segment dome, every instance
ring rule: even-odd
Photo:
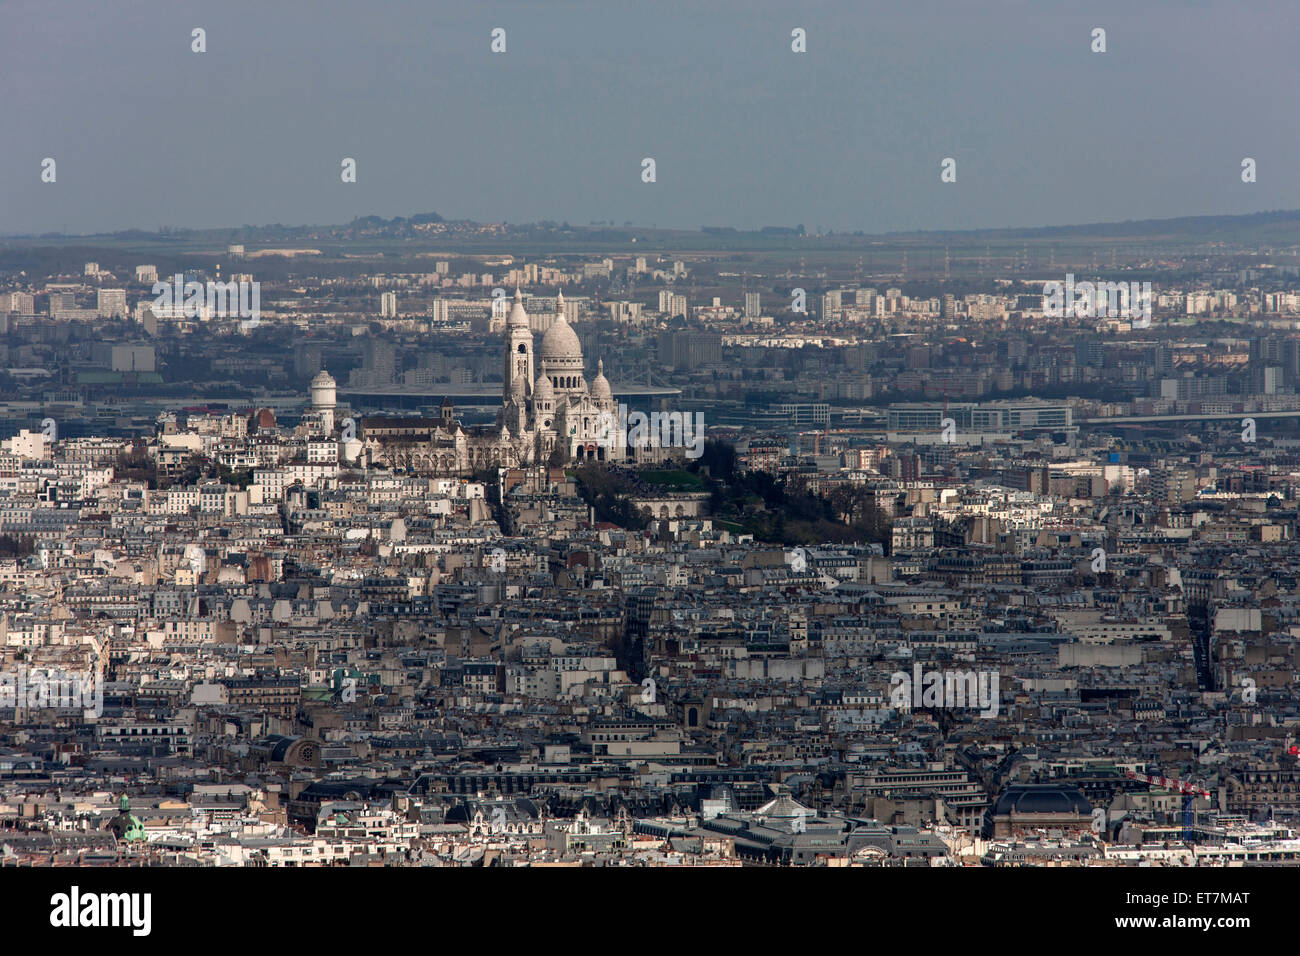
[[[598,374],[592,382],[590,388],[591,397],[595,400],[600,401],[613,401],[612,389],[607,379],[603,373],[603,359],[598,362]]]
[[[815,817],[817,812],[797,802],[788,794],[783,793],[756,810],[754,815],[768,818],[781,819],[802,819],[810,816]]]
[[[337,384],[328,371],[321,369],[313,379],[311,383],[311,387],[318,387],[327,386],[332,387]]]
[[[1092,810],[1091,804],[1083,793],[1075,786],[1064,784],[1042,785],[1011,785],[1001,794],[993,810],[994,815],[1003,816],[1013,812],[1018,814],[1089,815]]]
[[[554,400],[554,389],[549,379],[546,375],[543,374],[538,376],[533,391],[533,397],[535,401],[544,401],[548,402]]]
[[[545,332],[540,346],[539,355],[542,360],[576,360],[580,364],[582,357],[581,345],[577,335],[569,324],[563,317],[559,317],[555,323]]]
[[[508,326],[516,327],[520,326],[528,328],[529,322],[528,316],[524,308],[521,291],[517,286],[512,306],[511,306],[507,322]]]

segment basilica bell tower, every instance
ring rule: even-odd
[[[531,394],[534,377],[533,346],[533,337],[527,314],[523,306],[521,291],[517,288],[507,321],[503,375],[503,401],[509,403],[512,399],[521,404]]]

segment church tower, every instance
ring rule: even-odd
[[[517,288],[507,321],[503,376],[503,399],[507,404],[513,400],[521,405],[531,392],[534,379],[533,338],[527,314],[523,306],[521,291]]]

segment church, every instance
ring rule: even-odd
[[[503,403],[495,427],[467,428],[455,419],[453,406],[444,400],[439,418],[364,418],[361,427],[362,458],[365,464],[401,468],[433,476],[463,476],[480,470],[573,461],[622,459],[626,444],[617,437],[618,410],[601,362],[590,385],[585,378],[581,343],[564,314],[563,293],[559,294],[556,318],[534,353],[534,339],[518,288],[506,321],[503,348]]]

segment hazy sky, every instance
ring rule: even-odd
[[[1298,0],[827,0],[219,0],[0,0],[0,233],[347,222],[356,215],[428,212],[487,221],[598,220],[676,227],[789,225],[874,231],[1060,224],[1300,208],[1300,58],[1294,53],[1300,15]],[[1257,159],[1258,182],[1241,183],[1242,157]],[[957,159],[957,182],[940,183],[942,158]],[[343,157],[357,160],[357,183],[339,181]],[[57,183],[40,182],[42,158],[57,160]],[[190,52],[194,27],[207,29],[207,53]],[[642,157],[656,159],[657,183],[641,182]],[[1092,28],[1106,29],[1107,53],[1090,51]],[[790,51],[794,27],[807,30],[807,53]],[[506,53],[490,52],[491,30],[506,29]]]

